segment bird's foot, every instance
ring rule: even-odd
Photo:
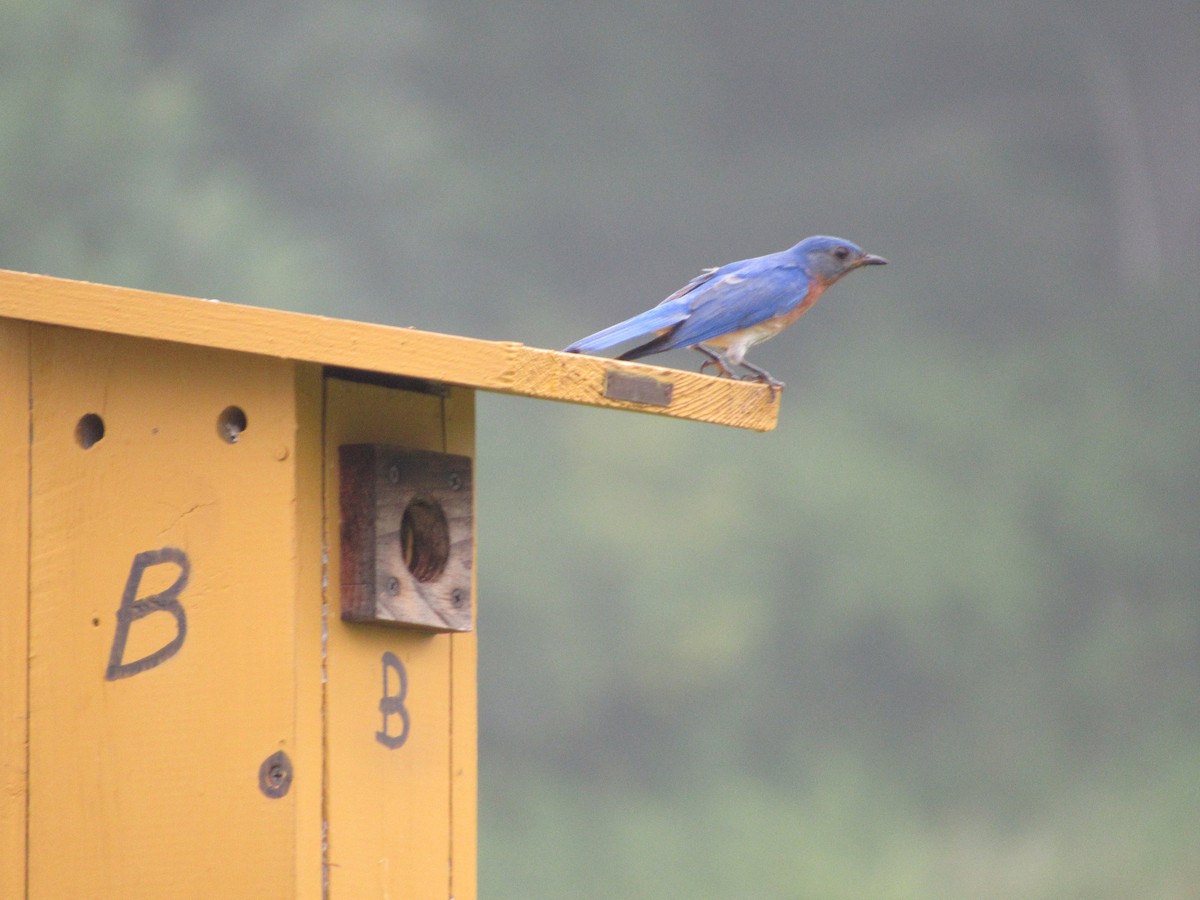
[[[707,368],[711,366],[715,367],[718,371],[716,377],[725,377],[736,378],[735,374],[718,358],[712,358],[702,363],[699,372],[704,373]]]
[[[772,400],[776,398],[778,391],[784,387],[784,383],[776,379],[766,371],[744,360],[736,364],[754,374],[743,376],[737,375],[723,357],[701,345],[697,345],[693,348],[705,355],[707,359],[701,366],[699,371],[703,373],[710,365],[718,369],[718,377],[724,376],[740,380],[755,381],[766,384],[769,388]]]
[[[784,387],[784,382],[780,381],[772,376],[765,370],[743,360],[740,365],[747,370],[754,374],[751,376],[746,376],[745,380],[754,380],[767,385],[770,391],[772,402],[776,398],[778,391]]]
[[[740,380],[751,381],[764,384],[768,387],[772,401],[775,400],[780,390],[785,387],[785,383],[771,376],[767,373],[762,373],[743,376]]]

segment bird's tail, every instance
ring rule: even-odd
[[[565,352],[588,353],[606,349],[621,343],[648,335],[676,325],[687,316],[687,311],[674,304],[663,304],[582,339],[565,348]]]

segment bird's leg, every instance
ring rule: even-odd
[[[692,348],[704,354],[709,359],[700,367],[700,373],[710,366],[717,366],[720,375],[734,378],[738,378],[725,358],[703,345],[698,344]],[[773,401],[778,391],[785,386],[783,382],[776,379],[765,370],[743,360],[736,364],[754,373],[754,379],[768,386]]]
[[[770,390],[772,399],[774,399],[778,390],[785,386],[783,382],[776,379],[765,370],[746,361],[742,360],[739,365],[755,374],[757,380],[768,385]]]
[[[707,356],[708,360],[701,365],[700,372],[703,373],[706,368],[710,366],[716,366],[719,371],[718,376],[736,377],[730,368],[726,364],[720,355],[699,344],[692,348]]]

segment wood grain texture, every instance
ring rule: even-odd
[[[471,596],[474,556],[471,458],[465,456],[371,444],[352,444],[339,447],[341,524],[341,611],[343,620],[413,627],[433,631],[470,631],[472,627]]]
[[[527,347],[519,343],[483,340],[169,295],[0,270],[0,317],[131,335],[424,379],[492,391],[593,406],[634,411],[764,431],[776,427],[780,400],[763,385],[662,367]],[[670,405],[645,404],[605,397],[605,374],[613,369],[670,382],[673,387]]]
[[[23,897],[26,891],[26,832],[28,711],[27,692],[29,590],[28,585],[30,410],[29,324],[0,321],[0,473],[0,510],[4,510],[0,520],[0,897]]]

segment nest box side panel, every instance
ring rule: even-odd
[[[295,364],[284,360],[50,326],[35,326],[32,347],[32,453],[31,520],[29,892],[31,896],[210,896],[320,896],[320,865],[314,861],[305,885],[298,880],[297,822],[320,818],[320,805],[300,809],[294,784],[321,782],[320,745],[297,743],[297,589]],[[320,846],[302,849],[319,862]]]
[[[474,574],[463,539],[472,522],[468,463],[473,455],[473,392],[459,388],[430,392],[327,377],[325,383],[325,497],[326,545],[329,551],[326,719],[329,889],[331,896],[475,896],[476,704],[474,633],[449,631],[442,611],[429,618],[418,588],[439,584],[437,558],[447,555],[443,576],[466,586],[469,600]],[[420,530],[430,528],[430,504],[436,502],[445,517],[447,537],[418,549]],[[388,597],[410,596],[416,612],[377,601],[380,581]],[[463,570],[454,569],[449,558],[463,552]],[[402,616],[410,616],[409,627],[397,627]],[[343,504],[354,508],[344,521]]]

